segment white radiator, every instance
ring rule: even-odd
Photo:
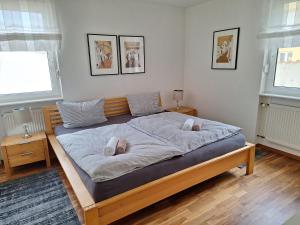
[[[22,125],[17,124],[15,121],[12,113],[6,113],[2,115],[2,116],[4,127],[5,127],[6,135],[12,135],[19,134],[23,133],[23,130]],[[45,130],[45,126],[44,121],[43,114],[41,109],[32,109],[31,112],[33,122],[28,124],[30,133],[31,132],[36,132],[43,131]]]
[[[271,104],[264,107],[264,104],[262,107],[262,111],[264,115],[262,117],[260,126],[259,131],[259,136],[264,136],[265,139],[269,141],[283,146],[292,148],[300,151],[300,108],[275,104]]]

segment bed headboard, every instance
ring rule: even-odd
[[[130,112],[128,103],[126,97],[121,97],[117,98],[111,98],[105,99],[104,106],[104,110],[106,117],[110,117],[122,115],[131,113]],[[54,127],[59,125],[63,123],[60,114],[56,105],[51,105],[43,107],[43,111],[45,126],[45,130],[46,134],[53,134],[54,132]],[[162,105],[161,102],[161,97],[160,100],[160,105]]]

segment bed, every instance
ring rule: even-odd
[[[154,203],[199,183],[217,175],[227,171],[241,164],[246,164],[246,174],[253,173],[255,146],[249,143],[244,144],[245,140],[243,135],[239,134],[206,146],[187,154],[183,157],[178,157],[155,164],[122,176],[115,179],[99,183],[94,183],[89,177],[67,154],[57,140],[56,135],[79,131],[76,129],[66,129],[61,126],[62,122],[56,106],[48,106],[43,109],[46,127],[46,131],[50,143],[79,201],[84,213],[84,221],[86,225],[91,225],[108,224]],[[123,123],[128,121],[133,118],[130,114],[126,98],[105,99],[105,113],[109,120],[100,126],[117,123]],[[161,171],[161,173],[155,173],[152,171]]]

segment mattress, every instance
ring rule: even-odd
[[[93,198],[97,202],[104,200],[142,185],[179,171],[198,164],[200,163],[214,158],[228,153],[244,146],[245,146],[245,136],[240,133],[230,137],[199,148],[183,156],[176,157],[165,161],[160,162],[132,172],[111,180],[96,183],[92,181],[88,174],[84,171],[69,157],[83,182]],[[109,120],[104,123],[88,127],[82,128],[69,129],[59,126],[55,128],[55,133],[57,136],[63,134],[70,133],[85,129],[94,128],[111,124],[123,123],[128,121],[133,118],[131,115],[123,115],[110,118]]]

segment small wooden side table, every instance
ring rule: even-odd
[[[51,165],[48,148],[47,138],[45,132],[38,132],[40,133],[35,133],[29,138],[25,139],[20,135],[12,136],[8,136],[4,138],[1,144],[1,150],[4,162],[5,170],[9,178],[12,174],[12,168],[23,165],[36,162],[45,160],[48,169]]]
[[[189,115],[193,116],[197,116],[197,111],[196,109],[191,107],[181,106],[178,110],[177,107],[171,108],[166,109],[167,112],[176,112]]]

